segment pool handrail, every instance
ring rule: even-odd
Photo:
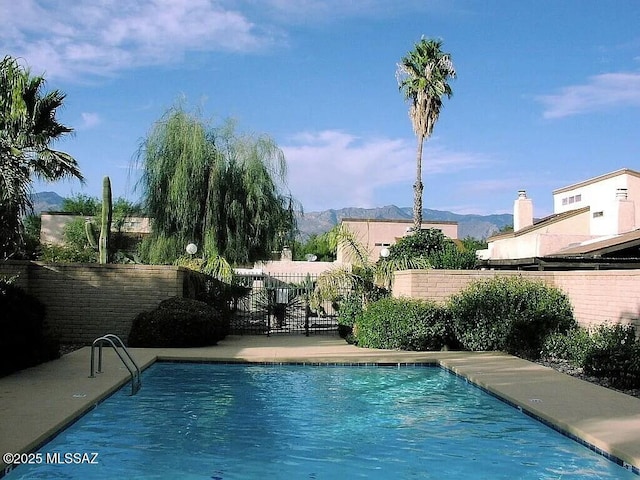
[[[132,391],[131,395],[135,395],[141,387],[140,370],[137,364],[120,338],[114,334],[106,334],[94,340],[91,347],[91,358],[90,364],[91,371],[90,378],[95,378],[95,373],[102,373],[102,348],[103,344],[108,343],[114,350],[131,375],[131,381]],[[98,346],[98,370],[95,369],[95,347]],[[120,349],[124,352],[125,356],[121,353]]]

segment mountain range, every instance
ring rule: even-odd
[[[301,238],[305,239],[312,234],[321,234],[328,231],[345,218],[359,218],[395,220],[399,219],[408,220],[412,219],[412,207],[398,207],[393,205],[383,207],[371,208],[359,208],[355,207],[327,210],[316,212],[306,212],[298,216],[298,226]],[[427,221],[453,221],[458,222],[458,238],[472,237],[478,239],[484,239],[492,235],[505,226],[513,224],[513,215],[509,214],[478,215],[466,214],[457,214],[453,212],[429,209],[423,209],[423,219]],[[53,192],[37,192],[31,197],[35,213],[39,213],[43,211],[57,211],[61,209],[64,198]]]
[[[298,227],[302,237],[312,234],[318,234],[328,231],[345,218],[365,218],[369,219],[408,220],[413,219],[412,207],[398,207],[393,205],[383,207],[369,208],[353,208],[332,209],[319,212],[306,212],[298,218]],[[423,209],[423,221],[454,221],[458,223],[458,238],[472,237],[480,240],[485,239],[495,233],[503,227],[509,225],[513,225],[513,215],[509,214],[476,215],[470,214],[457,214],[453,212],[429,209]]]

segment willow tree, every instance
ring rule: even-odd
[[[432,135],[433,129],[439,117],[442,106],[443,96],[452,97],[452,90],[448,80],[455,78],[456,74],[450,55],[441,51],[442,44],[440,40],[427,39],[423,37],[407,55],[403,57],[397,67],[396,75],[400,89],[409,105],[409,114],[417,140],[416,171],[416,180],[413,186],[414,192],[413,216],[414,222],[414,231],[420,230],[422,223],[422,197],[423,193],[422,172],[422,158],[424,141]]]
[[[142,168],[141,182],[147,212],[153,217],[153,233],[144,246],[147,259],[154,263],[170,263],[182,254],[187,243],[195,243],[204,259],[224,258],[231,264],[246,264],[268,257],[273,250],[279,247],[278,240],[295,225],[289,209],[291,197],[285,193],[286,165],[283,153],[269,136],[251,136],[237,133],[234,124],[230,121],[219,127],[212,127],[197,114],[189,113],[179,106],[172,108],[155,124],[139,150],[138,162]]]
[[[53,142],[72,132],[72,129],[60,123],[56,117],[56,112],[63,104],[65,95],[58,90],[43,92],[45,81],[42,76],[32,76],[29,70],[19,65],[16,59],[6,56],[0,62],[0,256],[7,257],[19,251],[23,242],[23,230],[22,217],[32,209],[30,194],[33,177],[48,181],[55,181],[63,178],[74,177],[82,181],[82,176],[75,159],[68,154],[51,148]]]

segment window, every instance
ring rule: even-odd
[[[567,205],[568,201],[568,197],[567,199],[566,197],[562,199],[562,205]]]
[[[604,215],[603,211],[597,211],[599,212],[594,212],[593,214],[593,218],[597,218],[605,216]]]

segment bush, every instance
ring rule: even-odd
[[[128,344],[133,347],[193,347],[214,345],[228,334],[229,328],[229,321],[227,316],[223,315],[214,308],[204,302],[178,297],[174,297],[161,302],[155,310],[138,314],[134,319],[128,339]]]
[[[367,307],[357,318],[354,330],[354,334],[359,346],[373,348],[412,350],[416,351],[439,350],[452,342],[449,320],[444,307],[439,306],[432,302],[409,299],[384,298],[375,302],[370,303]]]
[[[636,334],[635,329],[632,325],[612,324],[605,323],[590,329],[581,326],[569,330],[565,333],[556,333],[548,336],[543,345],[542,354],[546,358],[567,360],[577,367],[584,368],[590,355],[598,351],[612,351],[636,343]]]
[[[482,351],[491,350],[500,350],[526,358],[537,359],[540,355],[544,341],[548,335],[555,332],[564,333],[576,325],[569,300],[560,290],[538,281],[534,281],[515,276],[513,277],[496,277],[490,280],[474,282],[461,292],[450,299],[449,308],[453,321],[454,333],[465,349]]]
[[[339,302],[338,315],[338,329],[339,335],[350,343],[354,343],[356,339],[352,335],[354,325],[363,311],[363,303],[362,296],[355,293],[351,293]]]
[[[600,348],[589,353],[586,358],[584,370],[585,374],[608,379],[613,387],[625,389],[630,388],[640,388],[640,343],[636,341],[632,343],[622,344],[614,347]]]
[[[97,263],[97,256],[95,250],[89,247],[81,249],[72,246],[60,245],[42,245],[38,256],[38,260],[50,263]]]
[[[45,320],[45,307],[39,300],[13,284],[10,280],[0,279],[0,332],[0,377],[4,375],[60,357],[59,344],[49,333]]]
[[[613,324],[603,324],[591,330],[583,327],[579,327],[568,331],[566,335],[558,334],[548,337],[543,348],[543,355],[551,358],[568,360],[575,366],[583,368],[585,374],[608,379],[612,386],[619,388],[640,388],[640,341],[637,340],[635,328],[631,325]]]
[[[548,335],[543,344],[541,356],[553,360],[567,360],[574,365],[578,367],[583,367],[587,355],[590,350],[593,343],[589,331],[583,327],[576,327],[564,333],[555,332]]]

